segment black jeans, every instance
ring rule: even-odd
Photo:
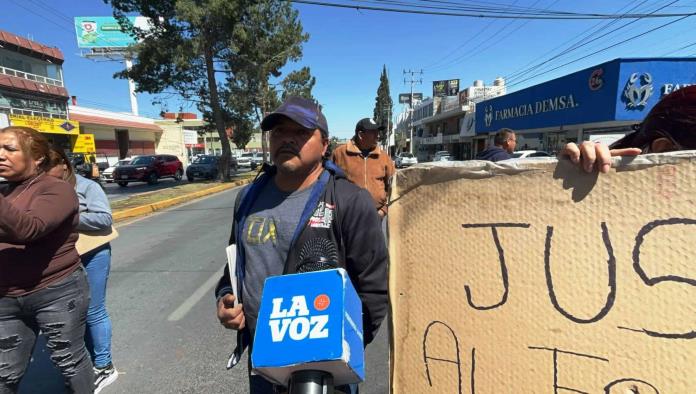
[[[89,302],[89,288],[84,269],[80,266],[74,273],[42,290],[23,296],[16,297],[0,296],[0,394],[16,393],[30,360],[39,330],[46,336],[48,348],[51,354],[51,360],[63,375],[70,391],[76,393],[94,393],[94,373],[90,356],[86,349],[84,341],[86,315]]]

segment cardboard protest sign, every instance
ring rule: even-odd
[[[617,160],[617,167],[604,176],[585,174],[567,161],[510,166],[479,162],[413,168],[398,172],[390,213],[390,294],[392,305],[392,392],[397,393],[682,393],[696,393],[696,156],[685,153]]]

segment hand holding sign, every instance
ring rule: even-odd
[[[641,154],[641,149],[637,148],[614,149],[610,150],[607,144],[585,141],[578,146],[576,143],[568,143],[560,153],[558,157],[562,158],[567,157],[575,164],[579,164],[585,171],[589,173],[596,169],[602,173],[607,173],[611,167],[611,157],[630,156],[635,156]]]

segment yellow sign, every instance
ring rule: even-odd
[[[73,149],[73,153],[95,153],[96,149],[94,135],[92,134],[79,134],[75,142]]]
[[[30,127],[44,133],[58,134],[75,135],[79,135],[79,122],[64,119],[48,118],[23,115],[10,115],[10,124],[13,126],[21,126]]]

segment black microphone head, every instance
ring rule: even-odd
[[[298,255],[298,262],[296,272],[300,273],[318,271],[338,268],[338,254],[336,246],[333,242],[325,238],[313,238],[304,243]]]

